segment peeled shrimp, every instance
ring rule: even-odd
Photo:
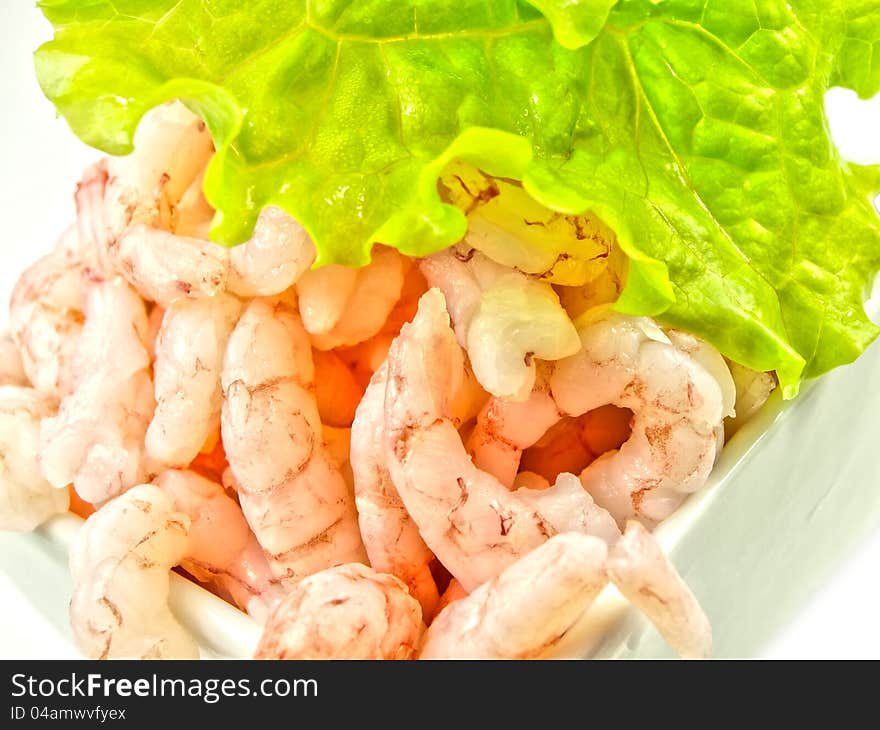
[[[73,369],[74,350],[83,325],[84,273],[79,261],[66,246],[59,245],[55,250],[32,265],[21,276],[13,289],[9,311],[11,335],[18,348],[25,374],[36,389],[59,398],[69,393],[73,386]]]
[[[85,169],[76,187],[75,198],[77,213],[77,239],[82,250],[86,253],[84,261],[94,272],[102,277],[113,273],[113,266],[109,259],[108,242],[110,235],[104,201],[108,178],[108,159],[104,158]]]
[[[555,360],[574,354],[579,348],[578,334],[551,286],[547,283],[494,263],[481,254],[472,250],[447,249],[422,261],[422,271],[431,285],[439,288],[445,295],[458,340],[468,353],[476,377],[485,390],[496,396],[525,400],[534,387],[536,375],[534,359]]]
[[[88,518],[76,537],[70,553],[70,568],[74,586],[70,606],[70,622],[77,645],[89,658],[199,658],[198,646],[177,621],[168,607],[170,572],[186,553],[189,518],[174,510],[170,499],[161,489],[151,485],[139,485],[105,505]]]
[[[50,517],[67,510],[69,502],[68,490],[55,488],[42,477],[38,461],[40,420],[54,413],[56,405],[51,398],[30,388],[7,385],[0,385],[0,530],[30,531]]]
[[[281,293],[297,282],[313,263],[316,255],[315,247],[304,228],[280,208],[271,205],[263,209],[257,220],[252,238],[243,244],[230,250],[230,267],[227,287],[233,293],[242,297],[267,296]]]
[[[608,550],[606,543],[592,536],[570,531],[553,537],[509,567],[497,578],[479,587],[469,595],[454,601],[437,616],[425,636],[420,658],[537,658],[558,652],[567,633],[588,618],[586,611],[610,578],[623,595],[653,623],[672,647],[685,657],[707,657],[711,651],[711,630],[706,616],[651,534],[638,522],[630,521],[622,537]]]
[[[178,204],[209,162],[214,150],[211,136],[204,122],[179,102],[169,102],[158,107],[147,114],[137,128],[134,140],[134,152],[126,156],[110,158],[107,164],[108,179],[104,196],[106,208],[105,214],[111,246],[133,222],[142,223],[152,228],[173,231],[177,228]]]
[[[427,619],[433,616],[439,599],[438,590],[430,570],[430,564],[434,556],[421,537],[418,527],[407,511],[393,483],[383,455],[383,418],[388,367],[384,364],[374,375],[358,407],[352,428],[351,455],[356,503],[361,534],[372,567],[379,572],[392,574],[404,582],[413,596],[418,600]]]
[[[389,354],[385,409],[384,451],[393,483],[426,544],[468,592],[501,573],[507,567],[559,531],[577,523],[582,530],[616,537],[616,529],[610,517],[596,506],[586,491],[573,489],[569,480],[559,480],[555,486],[544,491],[522,490],[513,492],[491,475],[475,467],[464,448],[451,415],[451,403],[460,386],[463,370],[463,355],[450,328],[442,293],[433,289],[422,297],[417,315],[411,324],[404,327]]]
[[[637,521],[629,521],[622,537],[611,550],[608,565],[609,575],[621,593],[651,620],[669,644],[682,656],[688,658],[704,658],[710,655],[712,642],[711,627],[707,618],[694,596],[663,553],[651,534]]]
[[[0,334],[0,385],[26,386],[28,382],[19,350],[9,333],[4,332]]]
[[[73,392],[62,400],[57,416],[44,419],[41,428],[41,463],[44,476],[53,485],[60,487],[73,483],[80,497],[91,503],[100,503],[144,480],[149,470],[143,447],[145,433],[153,412],[154,405],[149,356],[146,347],[147,319],[144,303],[122,279],[94,284],[89,291],[86,309],[86,322],[78,341],[74,361],[75,386]]]
[[[713,366],[711,372],[694,356],[676,347],[650,319],[610,314],[579,329],[583,348],[574,356],[557,362],[550,381],[552,396],[561,413],[577,416],[609,403],[633,411],[632,434],[618,451],[604,454],[582,471],[580,478],[587,491],[622,524],[631,517],[651,525],[670,515],[687,495],[703,486],[714,464],[722,419],[733,407],[729,371]]]
[[[581,327],[582,350],[575,355],[542,368],[536,386],[524,403],[492,398],[480,414],[468,444],[476,465],[512,487],[524,452],[564,417],[579,417],[609,404],[632,411],[632,432],[618,450],[607,451],[599,439],[599,457],[587,465],[579,475],[586,490],[622,524],[632,516],[652,525],[669,515],[688,494],[703,485],[723,444],[722,418],[734,408],[734,384],[721,356],[708,344],[685,333],[672,331],[675,343],[649,319],[612,314]]]
[[[166,307],[177,299],[210,296],[225,288],[229,266],[228,252],[222,246],[179,233],[201,231],[193,219],[192,206],[203,207],[199,191],[190,192],[194,186],[200,187],[202,173],[213,152],[213,144],[205,123],[179,103],[174,102],[157,108],[143,119],[135,136],[135,150],[130,156],[109,159],[104,176],[99,168],[90,169],[80,188],[77,199],[81,228],[89,231],[108,266],[126,278],[144,298]]]
[[[550,651],[585,612],[607,582],[605,566],[607,551],[606,544],[598,538],[575,533],[565,533],[551,538],[510,566],[494,579],[478,587],[467,596],[452,603],[438,615],[426,633],[419,659],[521,659],[538,658]]]
[[[329,566],[365,560],[353,499],[336,464],[331,459],[323,443],[321,422],[312,389],[314,371],[308,337],[295,310],[284,299],[256,299],[246,308],[229,340],[223,368],[222,381],[224,399],[221,420],[223,441],[230,467],[236,479],[242,508],[277,578],[295,582]]]
[[[275,610],[266,625],[255,655],[259,659],[411,659],[416,652],[423,628],[419,605],[397,578],[379,573],[361,564],[353,563],[326,569],[301,581]]]
[[[173,466],[184,467],[194,459],[209,436],[219,427],[222,398],[220,375],[226,344],[240,312],[241,304],[236,298],[222,293],[208,299],[177,301],[166,310],[157,340],[154,366],[156,409],[146,435],[146,450],[154,460]]]
[[[225,289],[228,265],[228,252],[217,244],[199,239],[184,237],[135,223],[118,239],[115,251],[118,269],[146,300],[156,302],[165,308],[178,299],[210,297]]]
[[[379,333],[401,295],[409,261],[394,249],[380,246],[374,249],[372,263],[356,271],[356,278],[339,316],[331,328],[325,331],[311,332],[313,344],[319,351],[354,345],[367,340]],[[310,301],[300,300],[301,309],[318,306],[321,300],[315,301],[317,293],[307,288]],[[333,289],[319,293],[325,299],[339,295]]]
[[[280,599],[280,592],[272,579],[268,564],[237,503],[229,497],[222,486],[191,471],[168,470],[160,474],[153,482],[171,498],[174,509],[187,515],[190,520],[186,550],[181,562],[182,567],[199,580],[205,582],[213,581],[232,598],[236,605],[259,618],[264,618],[270,606]]]

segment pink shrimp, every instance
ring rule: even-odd
[[[473,590],[561,530],[577,529],[614,538],[618,532],[608,513],[596,507],[591,497],[581,489],[572,487],[571,479],[560,479],[552,488],[541,491],[523,490],[512,492],[491,475],[474,466],[464,448],[451,413],[451,404],[463,378],[464,358],[450,327],[442,293],[433,289],[422,297],[416,318],[401,331],[389,354],[385,406],[384,452],[393,483],[426,544],[467,591]]]
[[[419,604],[410,596],[402,583],[393,576],[380,574],[364,565],[356,563],[329,568],[306,578],[294,587],[269,618],[255,654],[257,659],[411,659],[416,652],[423,629]]]
[[[408,513],[395,487],[383,457],[382,443],[387,374],[388,367],[384,364],[374,375],[358,407],[352,427],[351,459],[354,478],[355,496],[361,534],[371,565],[378,571],[394,575],[406,584],[410,592],[419,602],[426,618],[433,616],[440,596],[429,566],[434,556],[420,535],[418,527]]]
[[[230,596],[238,606],[260,618],[264,618],[270,609],[280,598],[280,590],[273,580],[266,560],[237,503],[227,495],[225,489],[219,484],[190,471],[169,470],[160,474],[153,482],[171,498],[174,509],[188,516],[190,520],[186,552],[181,563],[182,567],[199,580],[205,582],[213,581]]]
[[[221,420],[223,441],[229,463],[237,482],[241,506],[268,559],[275,576],[286,581],[297,581],[328,566],[366,560],[358,529],[354,501],[336,464],[332,461],[323,442],[322,427],[313,391],[314,370],[308,337],[294,308],[284,299],[255,299],[248,305],[229,340],[222,373],[223,403]]]

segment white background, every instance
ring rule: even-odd
[[[0,164],[0,301],[0,321],[6,320],[5,302],[19,271],[52,246],[59,233],[74,219],[73,189],[82,169],[99,154],[78,142],[41,94],[34,77],[30,53],[50,36],[50,29],[31,0],[4,0],[0,9],[0,26],[3,30],[0,48]],[[880,623],[876,620],[880,599],[880,582],[877,578],[880,561],[880,525],[874,535],[839,571],[837,575],[802,611],[801,615],[764,651],[767,658],[880,658]],[[0,658],[65,658],[75,656],[75,650],[30,607],[29,600],[0,574]],[[828,104],[834,135],[845,156],[863,163],[880,162],[880,99],[861,104],[848,92],[834,92]]]

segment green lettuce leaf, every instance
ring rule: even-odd
[[[757,370],[777,370],[787,396],[795,395],[799,381],[855,359],[879,333],[864,313],[864,299],[880,263],[880,229],[870,198],[878,189],[879,172],[844,162],[830,140],[822,96],[831,85],[844,85],[867,97],[880,89],[880,0],[366,0],[43,0],[40,4],[57,33],[35,53],[40,84],[78,137],[113,154],[129,152],[134,129],[145,112],[165,99],[180,98],[207,121],[219,149],[204,182],[207,197],[219,212],[211,236],[230,245],[246,239],[262,206],[278,204],[303,223],[315,239],[320,263],[365,264],[374,241],[422,256],[459,240],[467,224],[461,211],[440,201],[437,175],[452,159],[463,159],[493,175],[519,179],[537,200],[568,214],[592,210],[614,228],[630,265],[619,310],[655,316],[707,338],[727,356]]]

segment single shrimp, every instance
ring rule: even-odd
[[[19,349],[8,332],[1,332],[0,337],[0,385],[27,386],[29,382],[26,374]]]
[[[652,526],[672,513],[688,494],[703,486],[715,462],[723,418],[733,407],[729,371],[713,366],[711,372],[703,365],[706,355],[695,356],[677,347],[651,320],[611,313],[583,326],[579,332],[583,347],[575,356],[557,362],[550,380],[552,396],[561,413],[576,416],[609,404],[632,411],[632,435],[617,451],[604,453],[579,475],[586,490],[622,524],[632,517]]]
[[[318,350],[328,350],[340,347],[351,346],[369,339],[380,332],[400,297],[403,289],[405,275],[410,265],[409,260],[393,249],[378,245],[373,251],[371,264],[357,270],[356,280],[341,315],[331,329],[325,332],[312,333],[312,343]]]
[[[521,659],[540,658],[548,653],[587,610],[607,582],[606,567],[607,545],[597,537],[567,532],[551,538],[509,566],[497,577],[479,586],[467,596],[453,602],[439,614],[426,632],[419,659]]]
[[[476,465],[512,487],[524,451],[536,444],[549,429],[566,417],[577,418],[609,405],[619,408],[606,435],[587,434],[586,444],[596,457],[579,474],[586,490],[622,524],[631,516],[653,525],[670,514],[687,495],[704,484],[723,443],[722,417],[733,410],[734,384],[721,356],[711,346],[685,333],[673,332],[674,342],[649,319],[612,314],[584,325],[579,333],[584,347],[575,355],[543,367],[534,390],[524,403],[492,398],[480,414],[468,445]],[[613,443],[622,430],[616,416],[631,412],[631,431],[623,443]],[[541,469],[534,461],[526,466],[527,470]],[[591,419],[585,422],[595,432]]]
[[[335,352],[315,350],[313,354],[315,373],[315,396],[321,420],[326,425],[337,427],[351,427],[357,406],[363,396],[364,390],[355,377],[353,372]]]
[[[655,625],[669,645],[685,658],[706,658],[711,654],[712,638],[710,623],[693,594],[665,556],[654,538],[643,525],[635,521],[629,521],[622,537],[612,548],[609,556],[608,571],[611,579],[624,596]]]
[[[573,489],[570,480],[558,480],[554,486],[543,491],[521,490],[513,492],[491,475],[475,467],[465,450],[451,414],[451,404],[463,378],[464,358],[449,324],[442,293],[432,289],[422,297],[415,320],[404,327],[389,353],[385,406],[384,452],[393,483],[426,544],[455,578],[469,591],[500,574],[504,569],[555,534],[575,524],[585,531],[616,536],[614,523],[583,489]]]
[[[74,379],[73,369],[74,351],[84,322],[83,307],[87,285],[79,259],[65,245],[59,245],[49,254],[38,260],[21,275],[13,290],[9,307],[10,331],[18,349],[25,374],[36,389],[59,399],[71,391]]]
[[[576,330],[550,284],[495,263],[476,251],[453,247],[422,260],[422,271],[429,283],[444,292],[458,341],[467,352],[476,377],[485,390],[495,396],[521,400],[527,399],[534,388],[536,377],[535,359],[556,360],[574,354],[580,346]]]
[[[420,535],[418,526],[409,515],[394,485],[383,456],[383,442],[384,410],[388,367],[384,364],[374,375],[357,409],[351,431],[351,460],[354,479],[355,498],[361,535],[372,567],[379,572],[392,574],[401,580],[421,605],[423,615],[428,619],[434,615],[439,598],[438,590],[430,569],[434,556]]]
[[[397,578],[379,573],[359,562],[326,569],[304,579],[286,596],[268,620],[255,653],[257,659],[372,659],[404,660],[414,658],[423,629],[420,607]]]
[[[220,373],[227,342],[241,310],[239,299],[222,293],[208,299],[177,301],[166,310],[157,341],[154,368],[156,409],[146,434],[145,446],[148,454],[157,461],[171,466],[182,467],[192,462],[209,436],[219,427],[222,399]]]
[[[257,220],[251,240],[230,250],[229,291],[241,297],[269,296],[281,293],[295,284],[314,262],[316,252],[313,242],[303,227],[280,208],[271,205],[262,210]]]
[[[260,617],[265,617],[270,606],[280,599],[280,590],[273,579],[267,561],[238,504],[228,496],[223,486],[191,471],[168,470],[160,474],[153,482],[171,498],[174,509],[187,515],[190,521],[187,548],[180,565],[201,582],[214,582],[230,596],[239,608]]]
[[[164,104],[150,111],[139,124],[134,137],[134,151],[127,156],[108,158],[106,188],[103,196],[106,207],[104,217],[107,223],[108,245],[112,248],[116,241],[135,221],[157,230],[176,231],[178,221],[178,205],[192,185],[202,174],[214,152],[212,139],[204,121],[191,112],[182,103],[174,101]]]
[[[184,237],[137,223],[129,227],[117,241],[114,250],[117,263],[116,268],[135,288],[145,300],[155,302],[166,308],[176,301],[184,298],[195,299],[213,296],[225,289],[228,265],[228,251],[217,244],[199,239]]]
[[[277,578],[295,582],[329,566],[365,560],[353,499],[344,480],[323,443],[321,422],[312,389],[314,372],[309,339],[294,308],[284,299],[255,299],[248,305],[230,337],[222,371],[223,404],[221,420],[223,442],[230,467],[236,479],[242,508]]]
[[[66,511],[69,504],[67,488],[56,489],[41,476],[39,464],[39,432],[41,419],[53,414],[57,405],[51,398],[31,388],[9,385],[0,385],[0,530],[29,532],[50,517]]]
[[[78,341],[74,359],[74,390],[62,400],[58,414],[43,420],[41,427],[41,464],[44,477],[57,488],[73,482],[80,497],[96,505],[144,480],[150,469],[143,448],[145,433],[153,413],[154,404],[149,355],[146,348],[147,316],[143,302],[123,279],[116,279],[96,284],[89,289],[86,307],[86,321]]]
[[[104,659],[123,658],[199,658],[199,647],[175,618],[168,606],[171,570],[186,555],[189,518],[184,514],[173,509],[170,497],[153,485],[139,485],[108,503],[88,518],[78,533],[70,551],[70,569],[74,587],[70,607],[71,628],[78,647],[90,658]]]

